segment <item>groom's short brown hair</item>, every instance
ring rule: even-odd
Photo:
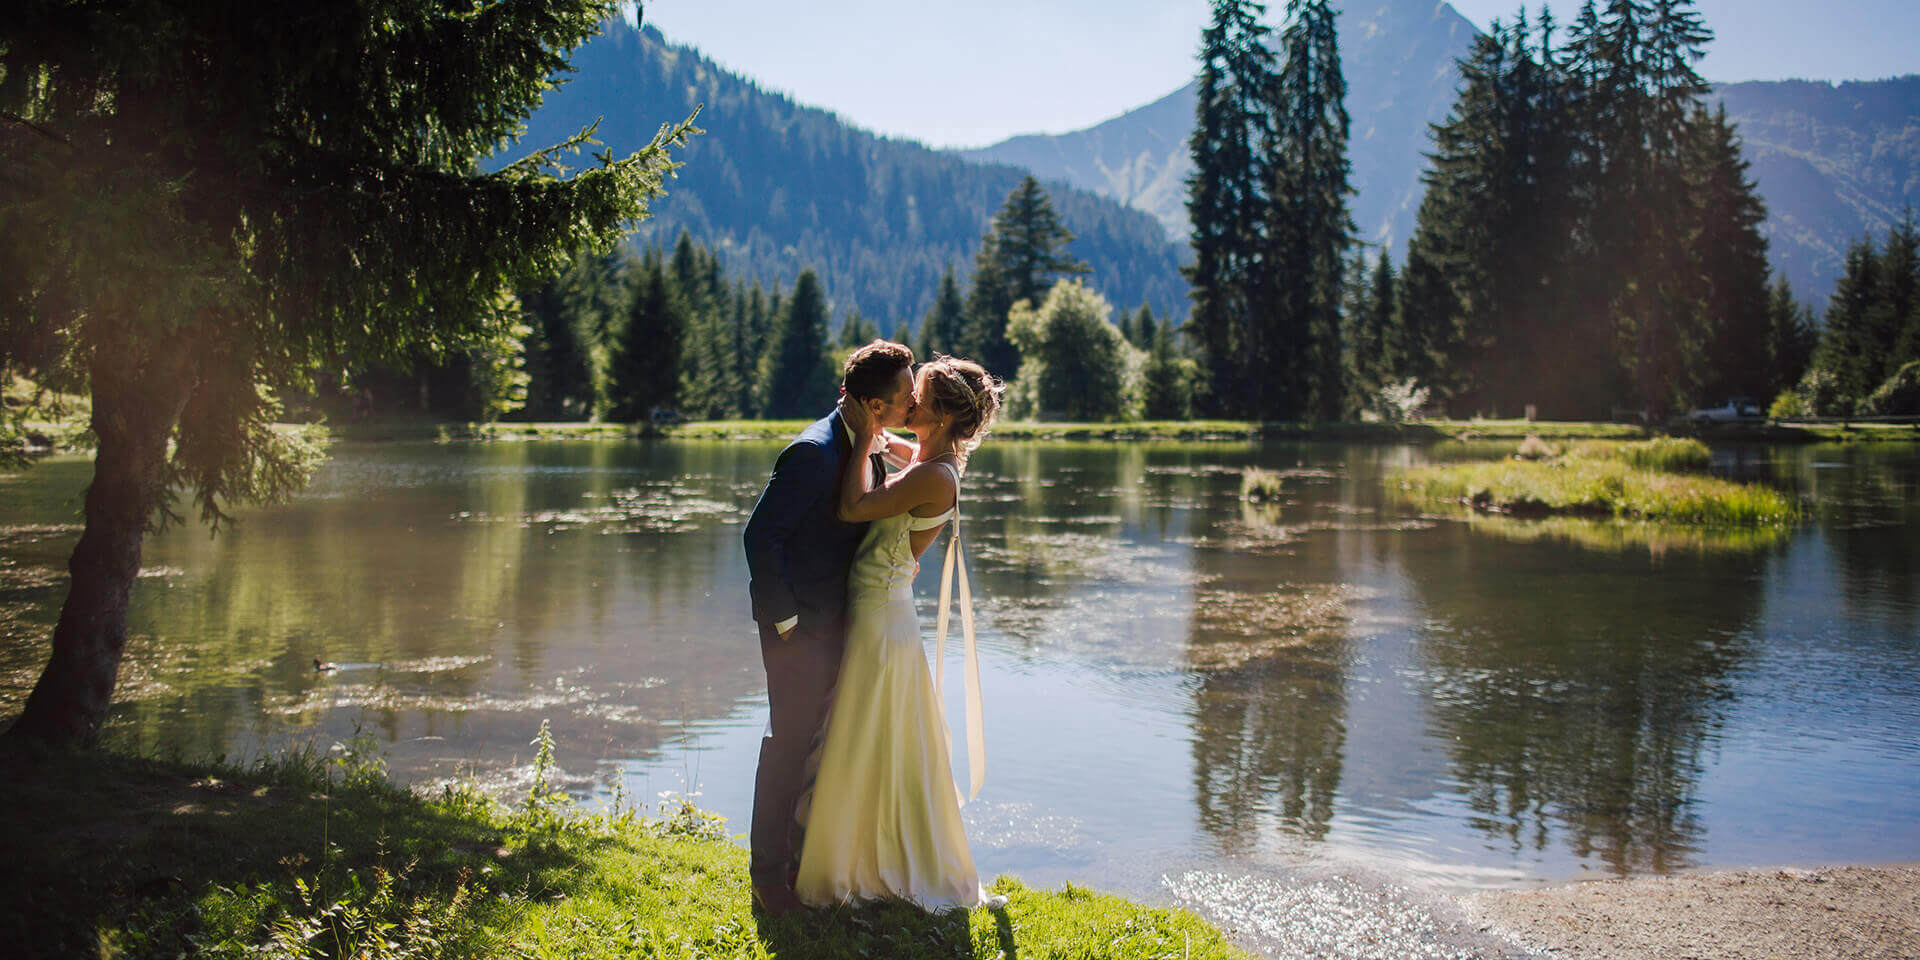
[[[848,359],[843,370],[842,388],[847,395],[856,399],[882,398],[895,386],[900,369],[911,369],[915,360],[911,349],[901,344],[884,340],[875,340],[854,351]]]

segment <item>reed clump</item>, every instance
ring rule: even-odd
[[[1663,437],[1641,441],[1618,441],[1596,440],[1575,444],[1566,451],[1567,458],[1591,460],[1617,460],[1637,468],[1668,472],[1706,472],[1710,463],[1710,451],[1706,444],[1694,438]]]
[[[1274,471],[1258,468],[1249,468],[1242,474],[1241,491],[1242,499],[1258,503],[1278,501],[1281,497],[1282,478],[1280,474]]]

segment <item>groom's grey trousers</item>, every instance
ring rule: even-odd
[[[759,626],[761,650],[768,680],[771,735],[762,739],[756,782],[750,839],[752,880],[755,884],[787,885],[787,871],[798,858],[794,812],[805,783],[805,768],[814,737],[822,731],[847,638],[844,619],[820,626],[808,626],[803,620],[784,641],[769,625]]]

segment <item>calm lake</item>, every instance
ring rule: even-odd
[[[981,872],[1146,894],[1171,870],[1350,871],[1449,889],[1721,866],[1920,860],[1920,448],[1903,446],[1716,448],[1715,472],[1782,485],[1816,504],[1809,522],[1778,534],[1701,536],[1585,522],[1539,524],[1438,514],[1395,500],[1382,478],[1396,467],[1484,450],[1328,444],[989,444],[971,469],[961,507],[983,647],[988,773],[984,792],[965,810]],[[766,702],[739,537],[779,443],[581,442],[344,445],[293,504],[250,512],[216,538],[192,524],[149,539],[109,740],[136,751],[246,757],[371,732],[399,778],[419,785],[470,777],[503,796],[524,796],[537,727],[550,720],[569,787],[587,804],[604,804],[618,781],[628,797],[691,794],[744,835]],[[91,462],[68,458],[0,477],[0,719],[16,713],[44,658]],[[1250,507],[1238,498],[1241,469],[1255,465],[1287,472],[1283,503]],[[917,584],[930,648],[939,569],[932,551]],[[959,727],[958,643],[949,640],[948,703]]]

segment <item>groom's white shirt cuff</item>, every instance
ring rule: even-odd
[[[869,447],[869,455],[879,454],[884,456],[888,451],[885,433],[874,436]],[[796,615],[775,623],[776,633],[784,635],[796,626],[800,617]],[[850,451],[854,442],[850,432],[844,439]]]

